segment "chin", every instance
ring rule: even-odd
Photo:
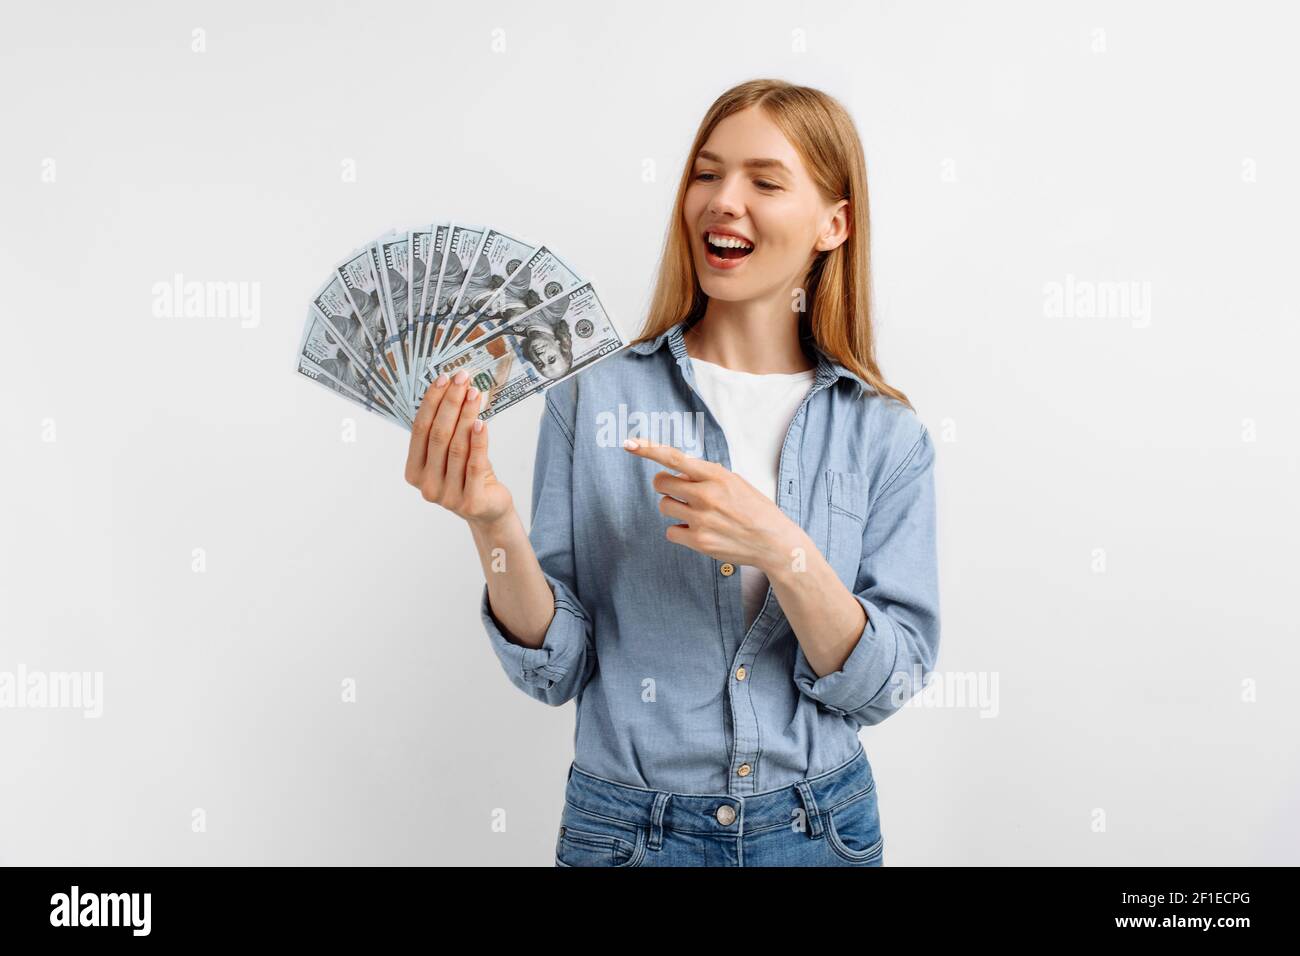
[[[713,281],[713,277],[701,277],[701,290],[711,299],[715,299],[719,301],[737,302],[752,298],[748,291],[734,283],[726,281]]]
[[[724,275],[720,276],[711,270],[707,263],[696,261],[696,275],[703,292],[711,298],[715,298],[722,301],[740,301],[751,297],[745,290],[745,283]]]

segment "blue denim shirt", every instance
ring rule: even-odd
[[[940,637],[932,441],[926,428],[906,405],[884,396],[806,339],[818,362],[813,384],[790,424],[780,455],[776,504],[806,531],[865,610],[867,624],[841,670],[817,677],[771,589],[748,631],[743,626],[741,576],[721,561],[666,540],[665,529],[677,520],[661,514],[651,478],[664,467],[623,450],[624,437],[648,437],[731,468],[724,433],[694,389],[693,367],[683,340],[684,320],[652,340],[632,345],[546,391],[533,477],[530,539],[555,598],[555,612],[540,648],[519,646],[504,635],[483,588],[481,614],[490,641],[509,679],[528,695],[553,706],[577,699],[574,761],[581,769],[616,782],[677,793],[747,795],[777,789],[844,764],[859,749],[858,728],[885,720],[917,692],[935,664]]]

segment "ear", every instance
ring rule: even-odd
[[[840,200],[833,208],[816,244],[815,249],[820,252],[833,250],[843,243],[848,237],[850,232],[850,220],[849,216],[851,211],[849,200]]]

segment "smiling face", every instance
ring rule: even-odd
[[[843,202],[826,201],[791,143],[758,106],[730,115],[717,124],[696,157],[682,207],[700,285],[708,297],[737,302],[779,294],[800,286],[817,252],[835,247],[847,237]]]

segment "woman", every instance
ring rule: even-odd
[[[526,535],[509,491],[492,474],[479,394],[459,376],[430,386],[415,421],[406,476],[424,495],[467,520],[486,576],[480,612],[492,645],[513,684],[554,706],[577,699],[576,741],[556,848],[556,866],[882,865],[884,845],[873,773],[857,735],[860,726],[880,723],[911,698],[936,661],[939,627],[932,441],[903,394],[885,383],[875,362],[868,287],[868,213],[864,158],[853,122],[835,100],[814,89],[758,79],[720,96],[701,123],[679,186],[655,295],[642,333],[626,350],[546,391],[532,490],[532,527]],[[702,420],[704,457],[687,457],[673,442],[597,441],[611,417],[640,424]]]

